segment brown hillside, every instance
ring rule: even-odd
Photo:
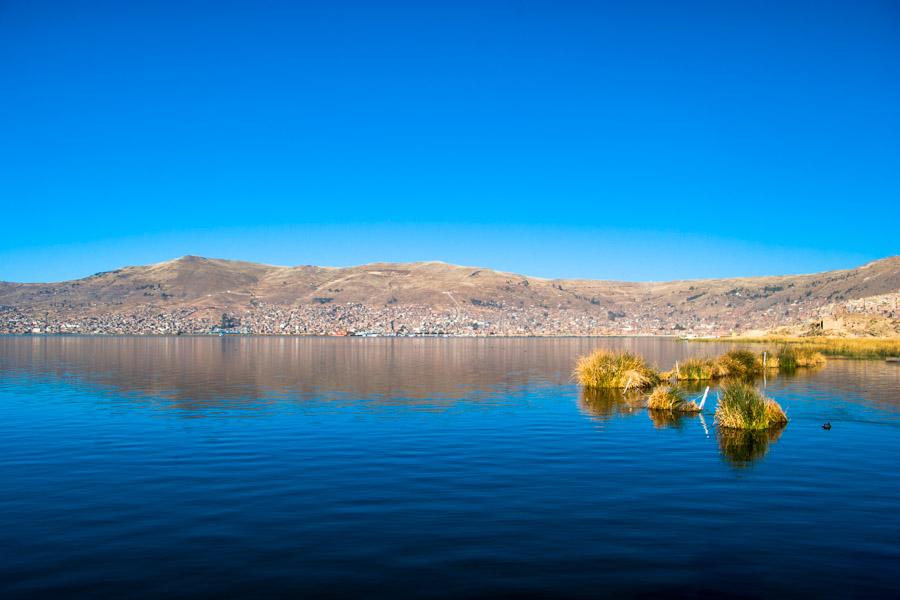
[[[127,267],[72,281],[42,284],[0,283],[0,306],[30,315],[51,314],[69,318],[93,314],[126,313],[149,309],[163,311],[194,308],[204,314],[235,313],[269,305],[284,307],[358,305],[395,311],[405,306],[427,307],[432,310],[476,315],[518,311],[533,311],[532,321],[554,315],[586,315],[600,327],[624,332],[683,331],[700,333],[793,326],[816,316],[827,306],[900,291],[900,256],[883,259],[854,269],[805,275],[641,283],[587,280],[549,280],[481,268],[457,266],[438,262],[378,263],[342,268],[306,266],[288,267],[189,256],[152,265]]]

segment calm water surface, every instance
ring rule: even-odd
[[[0,596],[82,595],[177,596],[473,597],[498,595],[580,597],[615,596],[773,597],[786,594],[828,597],[900,597],[900,365],[832,359],[824,369],[767,380],[767,391],[785,407],[792,421],[780,435],[746,438],[716,432],[711,413],[677,420],[653,416],[622,393],[584,396],[569,378],[575,357],[600,345],[636,349],[665,369],[686,356],[718,353],[722,346],[653,339],[522,339],[58,338],[4,337],[0,347]]]

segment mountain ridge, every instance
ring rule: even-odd
[[[473,334],[574,335],[625,333],[668,333],[717,334],[803,326],[807,321],[855,310],[853,303],[877,297],[877,315],[895,320],[896,296],[900,290],[900,255],[872,261],[855,268],[807,274],[645,282],[535,277],[485,268],[430,261],[399,263],[378,262],[348,267],[282,266],[189,255],[158,263],[124,267],[73,280],[51,283],[0,282],[1,332],[18,333],[37,330],[55,332],[71,331],[141,333],[142,329],[85,325],[85,320],[136,319],[142,324],[152,312],[181,324],[171,326],[178,332],[193,333],[208,331],[225,322],[239,322],[248,333],[328,333],[346,331]],[[280,329],[249,323],[286,319],[290,325]],[[289,311],[305,314],[299,326]]]
[[[217,257],[206,257],[199,255],[187,255],[144,265],[128,265],[72,279],[45,282],[37,281],[22,281],[0,280],[0,285],[45,285],[60,284],[85,280],[101,275],[120,272],[128,269],[162,267],[182,263],[198,262],[198,261],[244,265],[274,269],[289,269],[311,268],[325,270],[337,270],[358,269],[379,266],[441,265],[454,268],[482,270],[489,270],[496,273],[547,281],[582,281],[620,283],[649,284],[716,281],[809,276],[858,270],[896,261],[900,267],[900,254],[869,261],[858,266],[844,269],[836,269],[807,273],[793,273],[777,275],[765,275],[686,278],[643,280],[628,280],[622,279],[571,277],[546,277],[501,270],[483,266],[458,264],[439,260],[407,261],[398,262],[382,261],[339,266],[305,264],[301,265],[282,265]]]

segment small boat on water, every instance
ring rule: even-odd
[[[889,357],[885,359],[886,362],[891,363],[895,363],[900,364],[900,357]]]

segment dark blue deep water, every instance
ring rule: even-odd
[[[600,345],[636,348],[664,368],[689,355],[718,353],[722,346],[650,339],[521,339],[55,338],[5,337],[0,346],[0,596],[255,597],[479,597],[490,596],[621,597],[900,597],[900,366],[877,361],[833,360],[820,370],[769,379],[766,390],[785,407],[792,422],[779,434],[747,439],[721,435],[711,413],[675,420],[656,417],[622,394],[583,396],[568,376],[578,355]]]

